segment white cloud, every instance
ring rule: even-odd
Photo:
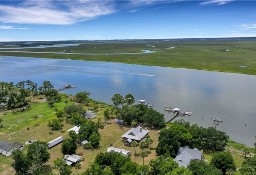
[[[210,0],[202,2],[199,4],[204,5],[224,5],[230,2],[235,1],[233,0]]]
[[[130,0],[130,4],[134,6],[148,5],[155,4],[170,3],[178,2],[183,1],[185,0]]]
[[[256,24],[245,24],[241,25],[241,28],[245,30],[256,29]]]
[[[21,28],[12,26],[4,25],[0,25],[0,29],[7,30],[26,30],[29,28]]]
[[[50,0],[25,0],[25,1],[15,6],[5,5],[0,5],[0,13],[1,15],[0,22],[8,23],[29,24],[51,24],[64,25],[76,23],[82,21],[86,21],[103,15],[107,15],[115,12],[113,5],[112,0],[105,1],[95,0],[71,0],[73,1],[67,0],[58,1]]]

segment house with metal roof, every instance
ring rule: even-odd
[[[11,143],[4,142],[0,142],[0,153],[5,156],[11,156],[13,151],[16,149],[20,149],[21,150],[23,149],[23,145],[22,144],[17,142]]]
[[[81,156],[74,154],[72,155],[65,155],[63,160],[64,160],[66,164],[70,166],[71,165],[78,163],[81,159]]]
[[[125,156],[129,156],[130,154],[130,152],[124,149],[117,148],[113,147],[109,147],[108,149],[107,147],[107,152],[113,152],[111,151],[119,153]]]
[[[48,143],[48,148],[49,148],[53,147],[62,142],[64,141],[62,140],[64,140],[62,136],[59,137],[49,142]]]
[[[195,159],[196,160],[203,160],[203,156],[202,152],[197,149],[198,148],[191,149],[187,146],[185,147],[180,147],[178,153],[179,154],[175,157],[174,161],[176,161],[179,165],[180,166],[187,167],[191,160]]]
[[[126,133],[122,135],[123,140],[125,143],[125,145],[128,145],[134,140],[139,142],[148,135],[149,131],[147,130],[142,129],[142,128],[143,127],[139,126],[135,128],[132,128],[126,132]]]

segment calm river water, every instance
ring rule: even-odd
[[[168,116],[172,115],[164,111],[164,107],[177,107],[184,111],[189,111],[193,112],[193,116],[184,118],[188,121],[206,127],[212,126],[212,119],[219,118],[224,121],[216,128],[228,133],[231,139],[252,147],[256,133],[256,107],[255,103],[256,97],[256,76],[227,73],[212,72],[177,68],[166,68],[153,66],[130,65],[118,63],[97,62],[54,59],[49,59],[17,57],[9,57],[1,56],[0,61],[0,81],[16,82],[28,79],[40,83],[45,80],[49,80],[53,82],[56,87],[62,87],[67,84],[75,85],[78,88],[67,90],[66,93],[74,94],[79,91],[88,91],[92,94],[91,97],[100,101],[111,103],[111,98],[115,93],[119,93],[123,95],[130,93],[136,97],[137,101],[144,98],[149,104],[153,104],[155,109]]]

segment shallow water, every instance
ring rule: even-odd
[[[253,146],[254,140],[256,133],[256,114],[255,103],[256,95],[255,91],[256,87],[256,76],[228,73],[212,72],[186,69],[172,68],[166,68],[154,66],[128,65],[127,64],[70,60],[56,59],[47,59],[16,57],[9,57],[1,56],[0,63],[0,81],[16,82],[28,79],[40,83],[45,80],[49,80],[53,82],[56,87],[62,87],[68,83],[78,87],[64,92],[74,94],[79,91],[89,91],[93,99],[106,102],[111,104],[111,98],[115,93],[119,93],[123,95],[130,93],[136,97],[137,101],[144,98],[149,104],[153,104],[155,109],[168,116],[172,115],[164,111],[164,107],[177,107],[184,111],[189,111],[193,112],[193,116],[184,118],[188,121],[206,127],[212,126],[212,119],[218,117],[224,121],[217,128],[228,133],[233,140],[243,143],[249,146]]]

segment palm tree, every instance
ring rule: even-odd
[[[146,137],[146,142],[147,142],[151,150],[151,145],[153,142],[153,141],[149,136],[147,139]]]
[[[145,139],[141,141],[140,145],[139,145],[142,151],[143,152],[145,148],[148,148],[149,147],[149,143],[145,140],[147,139]]]
[[[110,114],[108,109],[107,108],[104,112],[104,115],[105,125],[107,122],[110,118]]]
[[[135,147],[138,147],[139,145],[139,143],[138,142],[134,140],[134,141],[131,142],[131,146],[135,148],[134,149],[135,154],[133,155],[137,155]]]
[[[148,153],[146,151],[142,151],[141,154],[140,154],[143,159],[143,166],[144,164],[144,158],[148,156]]]

